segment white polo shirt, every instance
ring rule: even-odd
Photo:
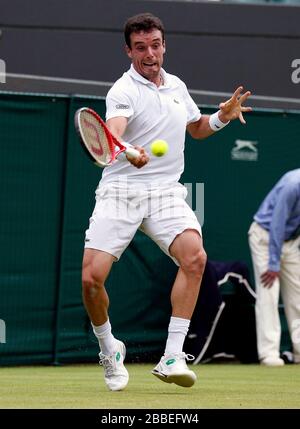
[[[127,161],[117,161],[112,165],[105,168],[102,175],[101,184],[116,181],[123,181],[150,184],[165,184],[178,182],[184,169],[184,150],[186,126],[190,123],[198,120],[201,116],[200,110],[190,96],[184,83],[177,77],[161,70],[164,84],[158,87],[137,73],[132,64],[130,69],[117,81],[109,91],[106,98],[106,120],[120,116],[128,118],[128,125],[122,139],[134,146],[138,145],[145,148],[150,156],[148,164],[138,169]],[[151,154],[150,145],[155,139],[161,139],[167,141],[169,145],[169,151],[163,157],[156,157]]]

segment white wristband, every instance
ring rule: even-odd
[[[210,128],[214,131],[218,131],[223,128],[227,125],[228,125],[230,121],[229,121],[226,123],[222,122],[219,118],[219,117],[218,113],[221,111],[218,111],[211,115],[210,114],[209,120],[209,124]]]

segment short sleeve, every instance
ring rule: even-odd
[[[129,118],[133,115],[134,111],[134,103],[132,97],[128,94],[126,92],[121,86],[122,85],[115,84],[109,91],[106,97],[106,120],[116,117],[122,116],[123,117]]]
[[[183,99],[186,107],[187,113],[187,125],[194,122],[198,121],[201,117],[201,113],[200,110],[190,95],[185,84],[182,81],[182,85]]]

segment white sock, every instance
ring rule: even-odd
[[[165,356],[176,353],[182,352],[184,341],[189,329],[190,320],[176,317],[171,317],[168,329],[168,336],[165,351]]]
[[[111,330],[111,325],[109,319],[105,322],[105,323],[99,326],[94,326],[92,322],[93,331],[99,342],[100,351],[105,355],[110,356],[115,353],[115,338],[112,333]]]

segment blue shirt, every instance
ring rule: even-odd
[[[280,271],[280,259],[282,246],[284,241],[291,239],[300,225],[300,169],[295,169],[285,174],[276,184],[268,194],[263,201],[254,217],[254,219],[258,224],[269,232],[269,271]]]

